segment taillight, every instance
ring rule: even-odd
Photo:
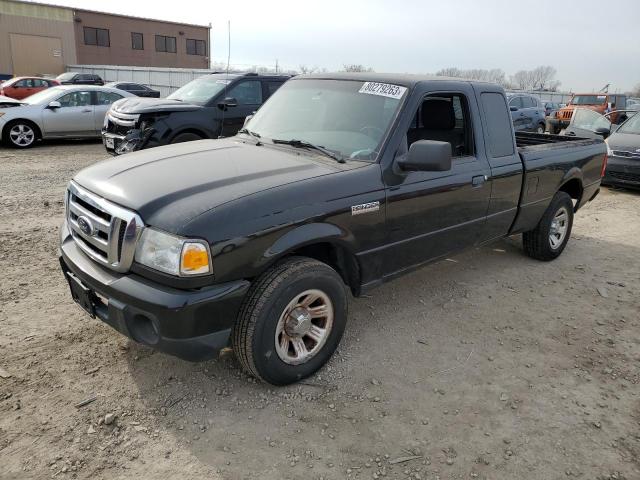
[[[605,173],[607,165],[608,158],[608,154],[605,154],[603,160],[602,168],[601,169],[600,176],[602,179],[605,175]]]

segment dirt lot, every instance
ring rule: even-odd
[[[57,231],[63,212],[62,201],[65,185],[76,170],[105,158],[101,145],[93,143],[61,143],[22,152],[0,150],[0,479],[54,478],[311,479],[374,478],[453,479],[640,479],[640,194],[605,189],[595,202],[577,216],[573,237],[565,253],[553,263],[539,263],[522,255],[519,237],[468,252],[426,268],[350,303],[350,322],[339,352],[326,368],[303,384],[280,389],[257,383],[242,373],[232,354],[203,364],[190,364],[136,345],[87,315],[72,303],[57,264]],[[75,405],[93,396],[98,399],[78,409]]]

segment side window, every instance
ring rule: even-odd
[[[62,107],[76,107],[89,106],[92,104],[91,97],[91,93],[87,91],[70,92],[58,99]]]
[[[97,94],[97,105],[109,105],[118,100],[124,97],[115,93],[98,91]]]
[[[30,87],[32,86],[31,81],[27,79],[24,79],[17,82],[15,82],[14,87],[17,88],[25,88]]]
[[[267,97],[265,98],[268,98],[283,85],[283,82],[269,81],[265,81],[267,82],[264,82],[266,86]]]
[[[251,81],[246,81],[239,84],[234,87],[229,91],[227,96],[234,98],[237,100],[239,106],[244,105],[260,105],[262,102],[262,93],[260,81],[255,80]]]
[[[523,105],[522,97],[521,97],[517,96],[519,97],[514,97],[509,100],[509,107],[515,107],[519,109],[524,108]]]
[[[523,108],[531,108],[537,105],[532,97],[524,96],[526,97],[521,97]]]
[[[45,81],[40,79],[34,79],[33,82],[33,86],[37,88],[46,88],[48,85],[49,84]]]
[[[511,117],[507,108],[503,95],[496,93],[491,93],[487,92],[481,94],[481,102],[483,110],[485,114],[486,128],[488,139],[488,149],[491,157],[496,158],[514,155],[514,146]]]
[[[462,93],[428,95],[417,110],[412,126],[407,133],[407,142],[408,146],[419,140],[430,140],[446,142],[451,145],[453,158],[473,155],[474,151],[473,144],[473,138],[467,99]]]

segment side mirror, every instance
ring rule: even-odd
[[[222,110],[225,110],[231,107],[236,107],[238,104],[237,99],[236,99],[232,97],[228,97],[223,100],[223,101],[218,103],[218,107]]]
[[[602,136],[603,138],[607,138],[610,134],[610,129],[605,127],[600,127],[595,130],[595,132],[596,134]]]
[[[399,167],[405,171],[447,171],[451,169],[452,153],[451,144],[447,142],[434,141],[428,140],[420,140],[411,144],[409,151],[405,158],[398,162]]]
[[[513,111],[517,111],[519,110],[518,107],[514,106],[510,106],[510,111],[515,112]]]
[[[61,108],[62,104],[58,101],[51,101],[47,106],[48,109],[54,109]]]

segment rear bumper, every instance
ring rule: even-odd
[[[640,188],[640,159],[627,159],[614,156],[610,156],[608,159],[607,166],[603,182],[605,184],[631,188]]]
[[[214,358],[222,348],[228,346],[231,330],[243,299],[249,287],[249,282],[244,280],[211,286],[194,290],[180,290],[157,284],[135,274],[119,274],[99,266],[85,255],[70,236],[65,222],[61,229],[60,264],[65,275],[69,272],[91,291],[96,315],[101,320],[119,332],[137,342],[189,361],[198,361]]]

